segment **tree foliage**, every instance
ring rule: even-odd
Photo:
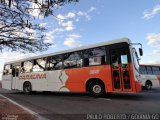
[[[44,18],[50,15],[53,15],[54,10],[68,3],[78,2],[78,0],[0,0],[0,50],[8,49],[13,51],[30,52],[43,51],[47,49],[52,43],[47,43],[45,40],[45,34],[46,28],[35,21],[39,18],[37,17],[42,17]],[[38,12],[38,16],[34,16],[32,13],[36,12],[34,11]]]

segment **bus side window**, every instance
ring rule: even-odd
[[[53,70],[54,62],[52,61],[52,57],[50,56],[51,57],[47,57],[46,68],[46,69],[50,71],[51,70]]]
[[[25,72],[24,67],[24,62],[21,63],[20,73],[24,73]]]
[[[74,52],[72,53],[68,53],[63,55],[63,62],[64,68],[77,68],[82,66],[82,59],[81,52]]]
[[[63,67],[62,59],[62,55],[56,55],[54,56],[53,57],[53,61],[52,61],[54,64],[53,69],[56,70],[62,69]],[[55,62],[56,63],[54,63],[54,62]]]
[[[47,59],[46,69],[49,70],[57,70],[62,69],[63,65],[62,60],[62,55],[57,55],[53,56],[49,56]]]
[[[18,70],[20,70],[20,66],[18,65],[14,66],[12,68],[12,75],[13,77],[17,77],[18,76],[20,71]]]
[[[147,74],[153,74],[152,69],[150,66],[147,66]]]
[[[36,72],[41,71],[45,71],[46,62],[46,58],[40,58],[33,61],[33,71]]]
[[[116,54],[111,57],[112,63],[112,67],[114,68],[118,68],[119,67],[118,60],[118,56]]]
[[[89,66],[100,65],[104,65],[106,62],[106,51],[105,47],[96,47],[98,48],[94,48],[88,49],[83,51],[83,55],[84,59],[83,58],[84,64],[84,66]]]
[[[5,65],[3,73],[3,75],[8,75],[12,74],[12,66],[10,65]]]
[[[18,70],[20,70],[20,66],[19,65],[15,67],[15,71],[16,77],[18,76],[20,71]]]
[[[12,70],[12,76],[15,77],[16,71],[15,72],[15,67],[13,65]]]
[[[33,62],[31,61],[27,61],[25,62],[24,63],[24,72],[27,73],[32,72]]]
[[[121,54],[121,63],[123,68],[127,68],[128,66],[128,61],[127,54],[123,54],[122,56]]]
[[[5,67],[4,65],[3,75],[6,75],[7,73],[7,69],[6,71]]]
[[[160,70],[159,67],[155,66],[156,67],[152,67],[153,74],[158,75],[160,74]]]
[[[83,61],[84,66],[89,66],[89,59],[88,58],[84,58]]]
[[[140,65],[139,70],[141,75],[142,74],[147,74],[146,68],[147,67]]]
[[[102,56],[101,59],[101,64],[104,65],[106,61],[105,56]]]

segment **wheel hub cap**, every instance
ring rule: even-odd
[[[97,85],[94,85],[93,88],[93,92],[96,93],[100,93],[101,91],[101,86]]]

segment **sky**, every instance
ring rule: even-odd
[[[45,26],[48,30],[46,33],[47,39],[46,37],[46,42],[53,43],[53,44],[47,51],[34,53],[28,53],[24,54],[19,52],[3,51],[0,55],[0,75],[2,72],[4,63],[12,60],[16,60],[32,56],[49,53],[53,53],[54,52],[72,48],[101,42],[125,37],[129,38],[132,42],[137,43],[137,42],[142,43],[143,47],[143,51],[144,55],[141,57],[140,64],[160,64],[160,0],[79,0],[79,2],[75,4],[66,4],[65,6],[58,9],[54,11],[54,16],[50,16],[44,19],[39,16],[39,20],[43,26]],[[37,17],[37,11],[31,14]],[[1,74],[0,77],[1,80]]]

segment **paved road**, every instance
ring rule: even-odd
[[[80,119],[86,119],[88,114],[95,113],[95,114],[102,113],[155,113],[160,113],[160,89],[156,89],[149,91],[144,91],[140,93],[136,94],[113,94],[106,96],[102,98],[95,98],[90,96],[86,94],[80,94],[58,93],[35,93],[31,95],[26,95],[20,92],[13,92],[0,89],[0,94],[2,94],[7,97],[8,97],[22,105],[38,113],[44,117],[55,120],[55,119],[64,120]]]

